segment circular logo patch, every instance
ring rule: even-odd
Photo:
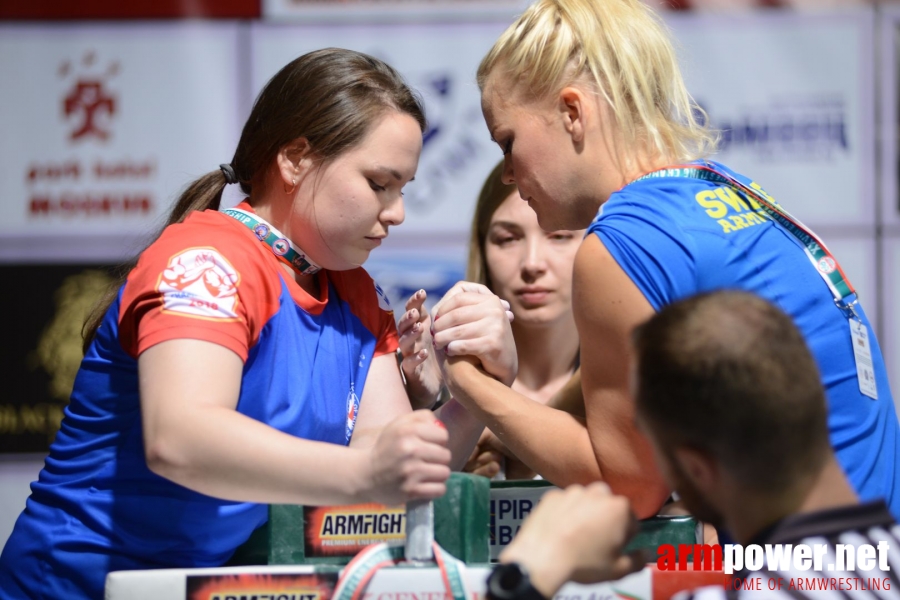
[[[288,251],[290,247],[289,242],[285,238],[281,238],[272,243],[273,252],[277,255],[281,256],[285,255]]]
[[[821,272],[825,274],[829,274],[833,272],[836,268],[836,264],[834,260],[830,257],[825,257],[820,259],[818,263],[818,268]]]

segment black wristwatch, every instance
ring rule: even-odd
[[[498,564],[492,571],[487,580],[487,598],[491,600],[549,600],[532,585],[527,569],[518,563],[512,562]]]

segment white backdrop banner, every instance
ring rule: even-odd
[[[347,0],[337,3],[333,0],[262,0],[263,18],[271,20],[303,20],[308,23],[310,19],[345,20],[352,22],[392,22],[428,19],[435,20],[481,20],[512,15],[522,12],[529,4],[528,0]]]
[[[836,14],[801,14],[788,12],[727,17],[667,15],[667,19],[680,43],[680,58],[690,92],[709,114],[713,126],[723,130],[721,149],[716,158],[754,179],[796,216],[810,226],[835,225],[844,228],[867,225],[872,234],[875,221],[875,165],[874,12],[865,8],[853,12]]]
[[[240,86],[238,28],[237,24],[179,24],[162,25],[48,26],[7,25],[0,27],[0,81],[5,81],[0,122],[0,198],[4,218],[0,223],[0,261],[119,260],[129,244],[157,228],[179,190],[194,178],[230,160],[238,136]]]
[[[372,54],[397,67],[424,98],[430,123],[416,180],[406,190],[407,223],[391,234],[394,242],[411,248],[426,244],[462,248],[475,199],[484,177],[502,156],[484,126],[474,74],[480,60],[513,17],[491,16],[475,22],[358,23],[327,19],[316,24],[204,23],[77,25],[7,25],[0,28],[0,75],[4,84],[4,110],[0,115],[0,202],[6,218],[0,224],[0,261],[119,260],[126,253],[121,244],[154,230],[183,185],[231,157],[246,110],[246,103],[279,68],[302,53],[328,46],[348,47]],[[754,178],[789,209],[814,228],[868,236],[875,226],[874,163],[874,12],[861,10],[842,14],[749,14],[736,17],[666,15],[678,40],[689,89],[709,113],[714,126],[726,129],[718,159]]]

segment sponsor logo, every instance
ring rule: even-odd
[[[350,389],[347,398],[347,410],[346,435],[347,442],[351,439],[358,413],[359,405],[360,401],[358,396],[355,392],[354,385],[351,383]]]
[[[273,252],[278,256],[282,256],[286,254],[290,248],[290,245],[287,239],[283,238],[278,238],[272,245]]]
[[[739,114],[717,114],[713,107],[710,111],[713,126],[721,131],[720,152],[747,152],[762,161],[787,161],[794,162],[829,161],[846,155],[850,150],[846,101],[838,94],[795,98],[773,98],[766,105],[748,108]]]
[[[338,573],[291,574],[275,573],[230,573],[228,574],[188,575],[186,579],[186,596],[188,600],[319,600],[331,598],[338,577]]]
[[[405,506],[390,507],[374,503],[347,506],[303,507],[305,553],[307,557],[316,556],[352,556],[371,544],[385,542],[399,542],[405,540],[406,530],[406,515]]]
[[[373,282],[377,296],[379,306],[383,311],[388,312],[393,312],[388,298],[384,291],[378,284]]]
[[[539,487],[526,487],[492,488],[490,493],[489,510],[489,542],[491,559],[495,560],[506,546],[511,542],[532,510],[539,502],[542,496],[554,487],[548,485]]]
[[[263,224],[258,224],[253,230],[258,239],[262,241],[268,236],[269,232],[269,228]]]
[[[112,62],[104,69],[96,69],[97,58],[95,51],[87,51],[75,66],[68,60],[61,64],[58,71],[60,77],[67,77],[71,74],[76,75],[72,86],[62,99],[64,117],[73,124],[69,134],[69,140],[74,141],[93,139],[106,142],[111,136],[110,121],[119,109],[117,97],[107,88],[107,80],[119,74],[119,62]],[[89,75],[73,73],[76,68],[92,72]]]
[[[308,266],[305,255],[299,254],[292,260],[292,264],[299,269],[302,269]]]
[[[483,178],[485,165],[501,158],[498,149],[483,134],[483,119],[478,96],[467,96],[465,89],[469,85],[467,81],[460,82],[451,71],[429,71],[411,75],[418,89],[422,90],[428,116],[428,127],[423,136],[423,147],[418,179],[405,187],[404,203],[412,215],[428,215],[442,205],[453,202],[459,191],[459,182]]]
[[[123,195],[112,193],[93,194],[89,193],[64,193],[58,196],[39,194],[34,195],[30,200],[29,209],[30,214],[34,216],[55,214],[66,215],[144,215],[149,214],[153,211],[154,203],[151,197],[145,194]]]
[[[164,311],[202,318],[236,320],[237,288],[240,276],[231,264],[213,248],[192,248],[184,251],[172,257],[160,277],[157,289],[162,297]]]

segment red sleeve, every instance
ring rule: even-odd
[[[151,346],[167,340],[188,338],[208,341],[227,347],[246,361],[250,347],[256,342],[263,326],[278,310],[280,285],[252,233],[228,217],[212,211],[192,215],[184,223],[171,226],[142,254],[135,269],[129,274],[122,295],[119,317],[120,342],[127,353],[135,357]]]
[[[374,356],[395,352],[399,345],[399,337],[393,311],[387,298],[383,291],[364,269],[358,268],[353,270],[338,272],[332,272],[333,280],[341,297],[346,298],[351,307],[352,312],[360,319],[363,324],[376,338]]]

